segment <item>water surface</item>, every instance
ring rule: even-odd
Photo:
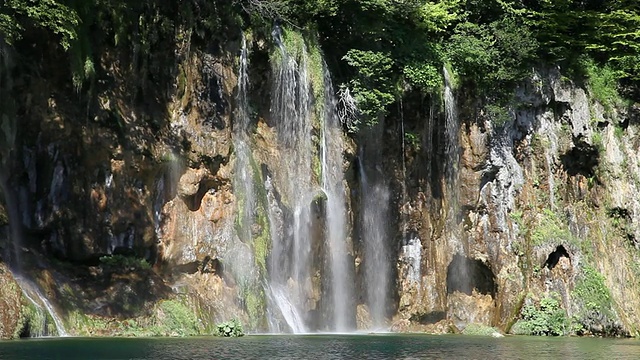
[[[446,335],[442,336],[424,335],[311,335],[305,336],[257,335],[234,339],[216,338],[149,338],[141,339],[119,338],[78,338],[36,339],[0,342],[0,360],[39,359],[92,359],[99,360],[134,359],[138,360],[155,359],[479,359],[483,360],[502,359],[640,359],[640,341],[631,339],[510,337],[498,338]]]

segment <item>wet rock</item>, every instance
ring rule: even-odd
[[[447,317],[456,324],[476,323],[488,325],[491,325],[495,309],[495,300],[488,294],[481,294],[474,290],[470,295],[456,291],[448,296],[447,302],[448,306]]]
[[[356,325],[358,330],[362,330],[371,329],[372,325],[372,320],[367,305],[363,304],[358,304],[356,311]]]

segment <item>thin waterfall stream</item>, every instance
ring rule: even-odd
[[[21,226],[18,206],[13,193],[8,184],[6,176],[0,174],[0,190],[4,195],[5,203],[7,207],[9,218],[9,232],[11,237],[12,251],[9,264],[16,280],[26,298],[38,307],[42,305],[54,322],[59,337],[64,337],[68,336],[62,320],[58,315],[55,309],[46,297],[42,293],[37,285],[25,278],[22,269],[20,252],[22,251],[22,244],[23,236]],[[34,296],[38,298],[38,302],[34,298]]]
[[[389,248],[387,243],[389,236],[389,226],[388,222],[389,212],[390,190],[386,175],[381,167],[380,159],[382,155],[379,147],[375,145],[381,143],[384,132],[384,123],[382,122],[369,131],[366,143],[371,145],[361,148],[360,157],[361,164],[362,214],[362,234],[364,245],[364,273],[366,302],[371,316],[373,327],[379,329],[386,326],[386,313],[389,299],[388,295],[391,274]]]
[[[347,224],[346,191],[344,184],[343,160],[342,155],[344,148],[340,125],[336,110],[337,101],[334,95],[334,90],[329,72],[325,64],[323,64],[324,90],[325,99],[324,108],[322,166],[322,186],[327,198],[327,230],[326,235],[329,248],[332,288],[332,298],[334,317],[334,330],[342,332],[353,329],[351,324],[355,322],[353,285],[353,262],[350,256],[350,247],[347,241]]]
[[[468,256],[468,250],[462,235],[462,230],[460,224],[460,196],[459,189],[460,177],[459,172],[460,158],[459,119],[456,99],[454,94],[452,80],[450,75],[446,67],[443,67],[443,74],[445,83],[444,94],[445,120],[445,168],[446,210],[446,222],[445,227],[450,248],[456,253],[462,256]],[[470,286],[469,270],[466,261],[459,261],[454,263],[453,276],[449,280],[457,284],[457,288],[468,289]]]
[[[272,34],[281,58],[273,65],[274,77],[271,104],[271,114],[279,128],[279,142],[287,155],[279,165],[286,178],[279,191],[291,208],[293,220],[286,234],[272,234],[272,247],[275,251],[271,254],[269,278],[271,298],[285,318],[292,332],[307,332],[303,317],[307,301],[312,295],[310,259],[311,250],[310,239],[311,210],[310,205],[314,195],[311,167],[313,154],[311,137],[313,104],[311,98],[311,85],[307,70],[307,59],[306,50],[302,51],[301,58],[297,60],[290,56],[282,40],[281,28],[276,27]],[[270,206],[270,219],[275,215],[271,213],[274,206]],[[289,312],[293,316],[284,316]]]

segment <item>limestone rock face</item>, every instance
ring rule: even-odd
[[[77,95],[59,86],[62,79],[34,77],[15,91],[29,102],[20,105],[20,136],[4,186],[16,198],[16,225],[25,235],[18,240],[7,237],[8,210],[0,203],[0,257],[8,252],[11,241],[36,268],[31,274],[59,302],[102,317],[136,316],[158,298],[186,298],[205,324],[239,318],[252,330],[267,330],[265,307],[271,300],[264,285],[279,266],[292,268],[283,255],[297,241],[309,246],[295,256],[306,257],[309,273],[302,281],[287,274],[278,279],[284,292],[300,295],[286,305],[299,305],[301,316],[321,329],[329,327],[325,315],[336,305],[323,296],[333,291],[329,232],[330,202],[340,197],[338,209],[345,212],[343,242],[344,278],[352,276],[348,304],[351,326],[370,330],[375,316],[366,299],[366,226],[380,225],[384,231],[380,244],[387,252],[372,268],[389,270],[388,286],[381,292],[386,302],[380,311],[393,331],[455,332],[472,322],[509,330],[525,305],[537,307],[547,298],[557,299],[568,317],[577,320],[583,334],[622,335],[640,333],[640,271],[640,106],[610,110],[595,101],[589,89],[563,77],[558,68],[538,69],[516,90],[514,102],[503,109],[507,121],[498,123],[485,103],[468,89],[454,89],[458,124],[451,135],[440,102],[409,99],[381,121],[375,137],[327,131],[340,141],[322,151],[330,139],[323,138],[311,98],[322,91],[313,84],[293,97],[306,102],[288,105],[292,119],[305,109],[304,156],[297,158],[289,135],[272,111],[273,74],[264,39],[258,40],[244,116],[251,122],[240,134],[238,61],[240,34],[211,50],[179,48],[167,68],[168,80],[154,89],[141,89],[130,83],[135,74],[112,53],[99,60],[106,66],[89,99],[78,104]],[[14,337],[20,310],[20,291],[0,261],[0,337]],[[125,310],[105,304],[156,289],[159,295]],[[375,224],[363,225],[366,204],[388,208]],[[365,179],[382,187],[387,197],[368,204]],[[113,260],[132,261],[122,272],[105,271]],[[333,166],[321,166],[329,150],[339,153]],[[326,174],[337,169],[345,175],[332,179]],[[244,215],[256,220],[249,226],[243,225]],[[374,160],[363,165],[368,151]],[[280,253],[271,252],[277,239]]]
[[[593,100],[588,90],[562,77],[557,69],[536,72],[517,92],[518,105],[508,109],[512,119],[499,127],[462,91],[457,94],[461,125],[460,142],[459,191],[455,198],[439,191],[444,188],[432,179],[445,176],[438,167],[423,168],[425,163],[447,160],[437,153],[437,144],[422,143],[422,163],[409,159],[408,172],[430,171],[431,182],[411,184],[409,202],[398,206],[409,210],[405,231],[413,237],[403,241],[398,264],[399,317],[415,325],[424,314],[444,313],[446,318],[459,323],[477,322],[507,330],[519,316],[523,302],[537,306],[546,297],[559,298],[565,314],[585,320],[580,323],[596,332],[623,324],[616,334],[637,333],[637,313],[630,308],[639,304],[638,289],[629,272],[619,271],[638,259],[638,181],[638,124],[622,128],[617,125],[632,116],[618,110],[605,114],[602,106]],[[480,283],[469,282],[473,292],[451,291],[452,277],[474,276],[474,269],[461,269],[447,273],[447,267],[454,263],[456,253],[481,263],[490,271],[495,282],[495,294],[476,293]],[[599,305],[604,318],[590,316],[581,290],[591,273],[591,268],[602,274],[602,291],[611,295],[612,302]],[[448,220],[452,198],[460,214],[457,223]],[[420,256],[408,256],[408,248],[420,242]],[[414,274],[411,259],[419,258],[419,275]],[[428,139],[435,135],[425,134]]]

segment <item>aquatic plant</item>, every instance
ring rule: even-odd
[[[243,328],[240,322],[236,319],[232,319],[232,320],[218,324],[217,327],[217,336],[228,337],[239,337],[244,336]]]

